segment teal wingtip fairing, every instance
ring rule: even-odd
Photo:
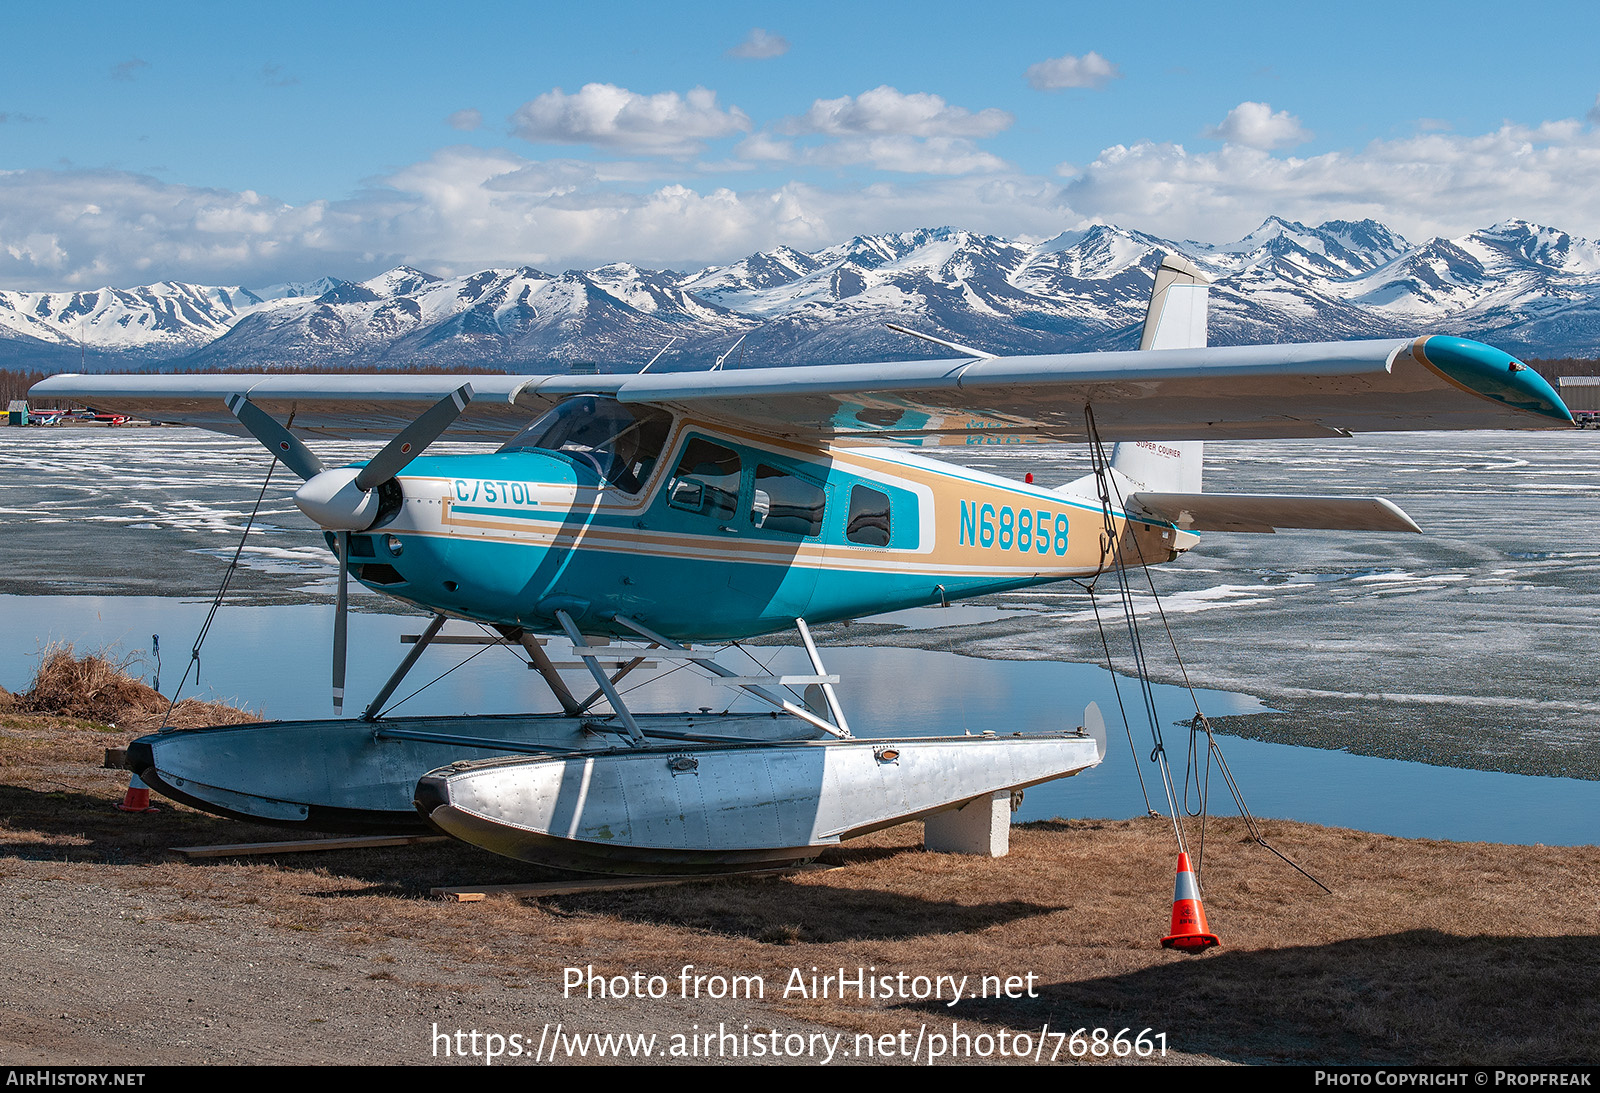
[[[1536,371],[1502,350],[1480,342],[1449,336],[1431,336],[1418,340],[1417,350],[1421,359],[1449,379],[1475,393],[1516,408],[1570,425],[1575,420],[1552,386]]]

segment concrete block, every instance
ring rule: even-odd
[[[1008,853],[1012,793],[1008,790],[967,802],[964,806],[929,816],[925,822],[924,847],[930,851],[1002,857]]]

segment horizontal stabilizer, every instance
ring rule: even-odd
[[[1128,506],[1174,524],[1179,530],[1271,533],[1283,528],[1421,533],[1417,524],[1397,506],[1382,497],[1249,494],[1139,492],[1127,498]]]

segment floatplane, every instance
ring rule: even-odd
[[[854,735],[810,631],[812,626],[1174,560],[1208,530],[1267,532],[1284,527],[1415,533],[1419,528],[1391,502],[1375,497],[1216,494],[1200,490],[1204,440],[1347,436],[1358,431],[1571,427],[1572,418],[1549,383],[1504,351],[1450,336],[1271,346],[1206,347],[1206,278],[1188,261],[1169,256],[1159,267],[1138,351],[1002,357],[931,337],[950,356],[890,363],[586,376],[270,375],[56,376],[34,387],[34,396],[85,401],[103,410],[253,437],[302,480],[294,502],[322,530],[339,563],[332,674],[335,719],[159,732],[131,745],[128,765],[155,790],[213,813],[316,830],[379,833],[436,829],[511,857],[594,872],[696,872],[757,867],[809,858],[844,839],[907,820],[925,819],[929,846],[1003,853],[1012,792],[1097,765],[1106,746],[1095,716],[1058,732],[931,738]],[[561,712],[470,718],[385,717],[382,706],[449,619],[473,620],[523,648]],[[358,717],[343,717],[348,579],[432,616],[399,667]],[[1022,443],[1113,445],[1091,476],[1056,487],[1001,478],[916,454],[921,448]],[[617,685],[643,663],[689,664],[771,707],[767,713],[651,713],[632,709]],[[713,658],[719,642],[795,630],[814,671],[790,676],[742,676]],[[312,450],[318,438],[390,438],[368,462],[328,468]],[[444,434],[496,445],[482,454],[426,454]],[[552,662],[545,639],[569,641],[579,667]],[[576,690],[562,671],[591,677]]]

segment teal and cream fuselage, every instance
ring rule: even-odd
[[[678,418],[656,463],[634,493],[604,482],[591,467],[562,453],[541,450],[417,457],[398,479],[404,499],[390,518],[351,538],[351,571],[370,588],[436,613],[544,632],[559,632],[555,612],[563,609],[588,633],[627,633],[610,622],[620,613],[678,641],[737,638],[789,629],[799,617],[817,624],[1089,575],[1109,565],[1105,515],[1097,500],[1010,480],[893,449],[777,443]],[[1169,561],[1183,536],[1169,524],[1113,513],[1125,561]],[[726,452],[711,487],[684,474],[686,451]]]

